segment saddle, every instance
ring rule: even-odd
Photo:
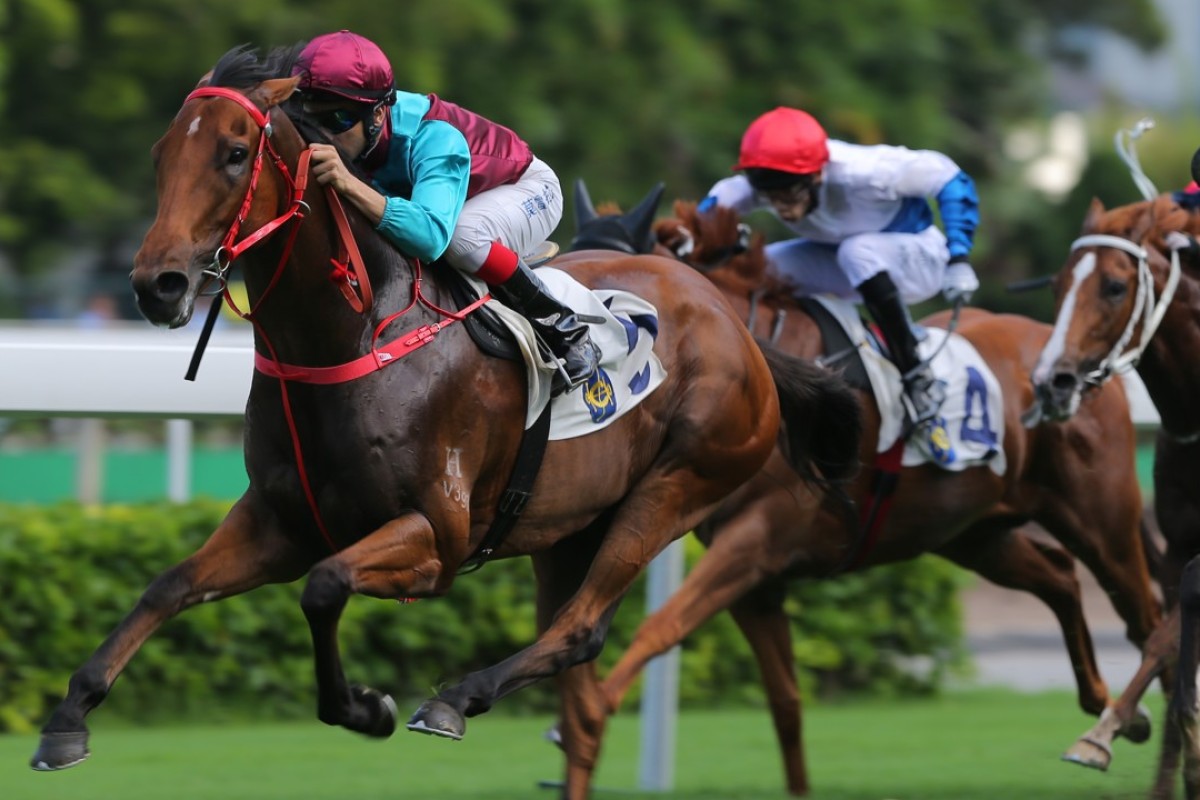
[[[522,354],[511,331],[501,320],[495,311],[484,305],[464,320],[466,328],[478,347],[487,355],[510,361],[522,361]],[[434,263],[442,272],[455,303],[456,310],[460,310],[474,302],[481,296],[463,272],[440,261]],[[554,258],[559,253],[559,245],[547,240],[523,258],[531,268],[542,266]]]

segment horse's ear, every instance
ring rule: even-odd
[[[213,70],[210,70],[200,77],[195,87],[196,88],[200,88],[206,86],[210,83],[213,74]]]
[[[287,78],[273,79],[264,81],[248,93],[248,97],[262,108],[267,109],[280,105],[290,97],[296,90],[300,81],[300,75]]]
[[[578,177],[574,185],[576,230],[593,221],[598,217],[583,179]]]
[[[660,181],[633,210],[627,213],[625,217],[635,242],[645,242],[651,239],[651,230],[658,207],[666,185]]]
[[[1098,198],[1093,197],[1085,217],[1082,227],[1082,232],[1086,233],[1095,229],[1099,223],[1101,217],[1105,211],[1103,204]]]

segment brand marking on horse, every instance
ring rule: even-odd
[[[444,480],[443,479],[442,484],[443,491],[445,496],[457,503],[464,509],[468,506],[470,494],[460,483]]]
[[[447,447],[446,450],[447,454],[445,471],[447,476],[459,478],[462,478],[461,461],[461,457],[462,449]]]
[[[447,447],[445,473],[448,479],[442,481],[443,494],[464,508],[468,506],[470,493],[461,483],[459,479],[463,477],[461,466],[462,448]]]

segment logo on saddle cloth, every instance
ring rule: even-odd
[[[583,390],[583,399],[593,422],[598,423],[613,415],[616,411],[617,407],[615,390],[609,375],[602,367],[598,367],[594,373],[586,380]]]

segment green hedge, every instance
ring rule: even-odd
[[[131,608],[152,577],[198,548],[230,504],[199,500],[185,505],[0,505],[0,731],[24,732],[38,727],[65,690],[68,677]],[[312,715],[315,699],[310,639],[298,604],[302,583],[265,587],[249,594],[194,608],[164,625],[134,658],[104,705],[106,713],[128,719],[257,717],[276,718]],[[930,691],[962,657],[958,594],[962,572],[932,557],[830,581],[795,584],[788,602],[795,629],[797,661],[805,691]],[[348,676],[392,692],[401,703],[417,703],[443,683],[500,660],[531,642],[535,635],[533,578],[527,558],[494,563],[459,580],[448,597],[406,605],[356,597],[349,604],[340,633]],[[757,702],[763,697],[752,656],[728,614],[719,616],[684,643],[680,698],[687,705]],[[639,582],[618,615],[600,663],[603,670],[620,655],[643,615],[643,591]],[[503,701],[506,709],[552,708],[553,682],[542,682]],[[689,563],[703,553],[699,543],[689,537]]]

